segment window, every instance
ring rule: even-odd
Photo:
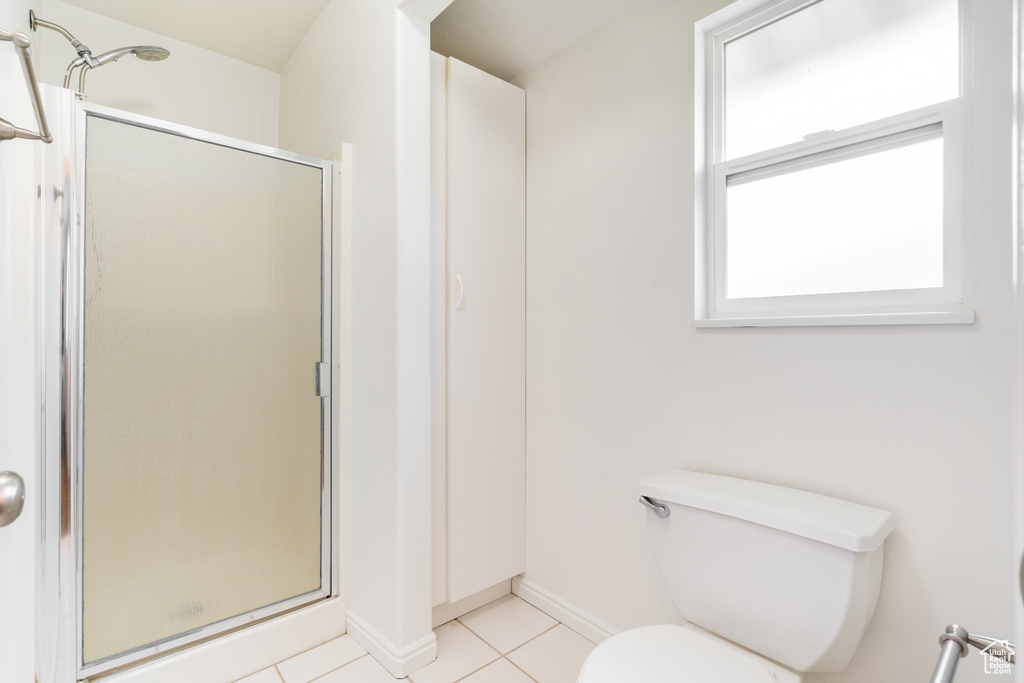
[[[786,0],[769,3],[741,0],[697,24],[697,324],[705,326],[818,324],[973,323],[969,292],[970,251],[962,218],[963,175],[960,10],[958,0]]]

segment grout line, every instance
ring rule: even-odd
[[[507,653],[505,653],[505,656],[512,653],[521,648],[527,644],[533,641],[562,624],[561,622],[558,622],[547,629],[514,648]]]
[[[537,679],[532,676],[528,673],[521,667],[511,660],[506,657],[502,657],[518,670],[524,674],[528,678],[535,683],[538,683]]]
[[[479,639],[486,645],[493,650],[498,654],[499,658],[503,656],[503,653],[497,648],[488,642],[488,641],[464,624],[463,622],[459,621],[459,625],[464,628]]]
[[[281,683],[286,683],[286,682],[283,675],[279,669],[277,664],[276,664],[272,667],[277,674],[279,679],[280,679]]]
[[[500,660],[504,658],[500,656],[488,662],[474,670],[466,674],[466,675],[455,680],[453,683],[457,683],[464,680],[469,677]]]
[[[512,653],[521,648],[562,624],[562,622],[556,620],[556,623],[547,629],[508,652],[504,657],[508,661],[531,680],[537,683],[537,679],[532,676],[517,664],[513,660],[509,659],[507,655]]]

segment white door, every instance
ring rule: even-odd
[[[524,571],[525,558],[525,91],[452,58],[448,73],[449,271],[451,297],[449,316],[449,601],[454,602]]]

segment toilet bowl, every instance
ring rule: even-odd
[[[624,683],[634,681],[648,683],[800,683],[801,677],[793,672],[689,624],[682,626],[666,624],[631,629],[610,638],[597,647],[586,661],[578,679],[578,683]]]
[[[647,526],[656,561],[676,607],[688,624],[645,626],[620,633],[599,644],[588,657],[578,678],[579,683],[685,683],[799,683],[802,672],[837,671],[845,668],[864,635],[873,614],[879,592],[884,541],[895,525],[887,511],[804,491],[711,474],[674,470],[640,482],[641,501],[648,507]]]

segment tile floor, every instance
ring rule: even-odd
[[[411,683],[574,683],[584,661],[594,644],[514,595],[508,595],[437,628],[438,656],[435,661],[403,680]],[[393,683],[395,679],[349,636],[344,635],[242,679],[236,683]]]

